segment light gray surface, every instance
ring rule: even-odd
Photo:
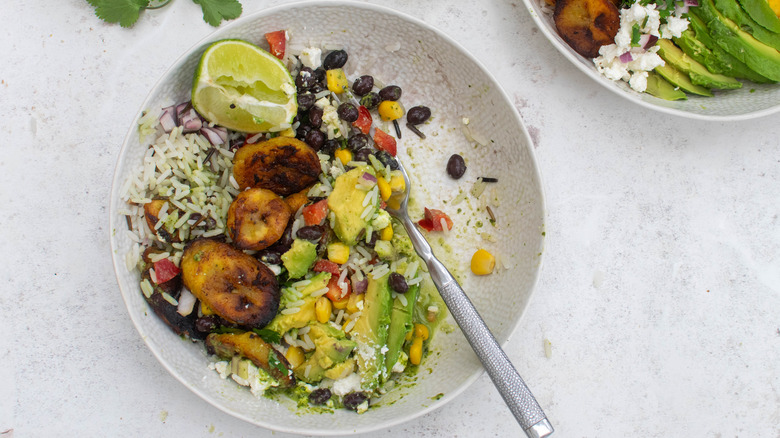
[[[548,197],[547,246],[539,287],[506,350],[561,437],[631,436],[778,437],[780,418],[780,129],[774,116],[734,123],[712,123],[676,118],[633,105],[598,85],[573,66],[543,37],[520,2],[384,1],[373,2],[393,7],[428,22],[454,38],[489,68],[509,93],[533,137]],[[118,292],[110,260],[107,206],[111,178],[121,140],[149,89],[181,53],[213,30],[201,20],[197,5],[181,0],[165,9],[145,14],[131,31],[97,21],[85,1],[2,2],[0,85],[0,203],[0,255],[3,290],[0,304],[0,433],[12,428],[14,436],[286,436],[246,424],[211,407],[166,373],[135,332]],[[420,419],[370,436],[501,437],[522,433],[486,375],[450,404]],[[282,2],[242,0],[247,13]],[[544,356],[544,339],[551,341],[551,357]]]

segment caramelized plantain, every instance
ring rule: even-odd
[[[169,201],[162,199],[155,199],[144,205],[144,217],[149,228],[163,240],[170,243],[181,242],[177,233],[170,233],[165,226],[162,226],[157,229],[154,228],[159,221],[159,216],[163,205]]]
[[[234,245],[240,249],[261,250],[270,246],[281,238],[289,221],[291,214],[290,208],[286,202],[272,191],[260,188],[250,188],[240,193],[231,204],[228,210],[227,221],[227,227],[228,235],[233,239]]]
[[[191,241],[185,248],[181,261],[182,279],[185,285],[201,302],[206,304],[214,313],[228,321],[244,327],[253,328],[263,327],[275,316],[279,306],[280,292],[276,278],[272,271],[259,261],[225,243],[210,239],[202,238]]]
[[[282,196],[286,196],[300,191],[317,181],[321,168],[320,162],[315,150],[300,140],[289,137],[278,137],[259,143],[245,145],[236,151],[233,161],[234,165],[233,170],[234,176],[241,189],[249,187],[261,187],[272,191]]]
[[[555,5],[554,20],[558,31],[561,36],[577,53],[589,58],[597,57],[601,46],[613,43],[620,26],[620,14],[616,6],[609,0],[557,0]]]
[[[273,377],[277,379],[283,387],[294,387],[296,378],[292,375],[292,367],[284,356],[256,334],[251,332],[246,332],[241,334],[229,333],[220,334],[214,333],[207,336],[205,343],[209,352],[225,359],[229,359],[236,355],[242,356],[248,359],[258,367],[266,371]]]
[[[294,193],[284,198],[284,200],[288,205],[292,213],[295,213],[303,206],[309,201],[308,194],[310,187],[307,187],[300,191],[301,192]]]

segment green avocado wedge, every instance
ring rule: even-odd
[[[735,79],[721,74],[712,73],[703,65],[687,55],[670,40],[666,39],[659,39],[657,43],[659,47],[658,54],[667,64],[672,66],[681,72],[687,74],[690,78],[693,84],[702,86],[707,88],[726,89],[736,89],[742,87],[742,83]]]
[[[775,82],[755,72],[744,63],[726,51],[712,39],[704,21],[695,14],[687,14],[690,25],[688,30],[684,31],[681,38],[674,40],[688,55],[696,59],[697,53],[701,53],[702,60],[697,59],[712,72],[749,80],[756,83],[771,83]],[[690,49],[689,44],[696,45],[698,49]]]
[[[709,97],[714,96],[708,88],[694,84],[686,73],[680,71],[670,64],[666,64],[655,68],[654,71],[665,79],[674,86],[688,93]]]
[[[752,19],[745,11],[736,0],[711,0],[715,7],[722,15],[735,23],[739,28],[748,33],[761,42],[775,49],[780,50],[780,34],[767,29]]]
[[[689,12],[698,16],[706,23],[712,37],[715,42],[728,52],[746,64],[750,68],[763,76],[776,81],[780,80],[780,52],[762,43],[740,28],[732,21],[720,14],[709,0],[699,0],[700,7],[690,7]]]
[[[768,30],[775,33],[780,33],[780,21],[766,0],[738,0],[743,10],[756,22]]]
[[[670,101],[683,100],[687,100],[687,95],[681,90],[677,88],[664,79],[659,75],[653,72],[649,72],[647,80],[647,87],[645,92],[658,98]]]

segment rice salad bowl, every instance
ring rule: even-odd
[[[398,366],[387,370],[385,382],[369,398],[349,407],[346,397],[361,386],[359,375],[348,371],[322,379],[338,402],[321,405],[305,402],[316,386],[298,383],[294,391],[274,391],[281,380],[268,377],[288,350],[295,347],[310,357],[315,350],[315,326],[287,330],[280,339],[269,340],[271,372],[237,357],[232,359],[174,332],[146,301],[152,297],[168,308],[170,320],[187,315],[209,316],[190,292],[156,290],[170,277],[187,261],[186,247],[225,238],[231,204],[243,191],[233,172],[237,144],[255,144],[262,136],[228,131],[205,121],[199,131],[185,133],[186,119],[177,116],[194,111],[189,103],[196,66],[205,49],[215,41],[238,38],[268,49],[265,33],[286,30],[287,46],[284,63],[294,73],[332,51],[344,50],[350,57],[342,69],[351,86],[361,74],[375,77],[374,90],[393,83],[403,88],[403,106],[426,105],[433,115],[417,127],[422,137],[401,122],[396,156],[403,161],[411,180],[410,217],[422,220],[426,207],[446,212],[453,226],[426,234],[437,255],[454,274],[500,343],[504,344],[519,322],[536,283],[543,250],[545,209],[540,179],[529,136],[508,97],[484,68],[452,40],[418,20],[381,7],[352,2],[307,2],[277,7],[246,16],[222,28],[187,52],[155,85],[126,136],[115,171],[110,208],[112,255],[121,293],[137,330],[163,366],[189,389],[219,409],[251,423],[274,430],[302,434],[341,435],[385,428],[427,413],[454,398],[484,371],[460,330],[455,326],[414,254],[376,262],[378,251],[357,243],[343,263],[338,283],[368,281],[399,271],[410,288],[420,289],[415,318],[433,317],[420,366],[411,364],[408,351],[398,353]],[[328,289],[315,283],[318,277],[311,272],[282,283],[278,316],[300,314],[307,295],[321,298]],[[318,156],[322,172],[307,189],[309,198],[322,199],[333,193],[333,181],[353,168],[321,151]],[[350,333],[360,322],[363,304],[334,310],[326,323]],[[471,256],[479,249],[486,249],[497,258],[492,275],[475,276],[470,269]],[[462,155],[468,168],[458,180],[447,176],[447,159],[454,154]],[[363,177],[374,183],[371,173],[392,180],[391,168],[371,157]],[[262,258],[257,251],[240,251],[227,249],[259,261],[277,276],[289,265]],[[292,211],[288,224],[297,232],[307,225],[303,206]],[[373,128],[398,137],[393,124],[374,115]],[[363,213],[377,228],[383,226],[380,210],[367,208]],[[374,184],[365,197],[365,205],[380,205],[380,191]],[[332,138],[350,126],[324,126],[320,131]],[[405,294],[392,291],[392,298],[405,305]],[[167,245],[153,245],[156,238],[166,234]],[[340,96],[319,94],[337,105]],[[154,210],[155,222],[148,222],[148,208]]]

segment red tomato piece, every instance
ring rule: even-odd
[[[153,263],[153,267],[155,274],[157,284],[161,284],[166,282],[174,278],[180,273],[180,269],[170,260],[166,258]]]
[[[312,269],[315,272],[327,272],[331,273],[333,279],[333,276],[338,277],[340,273],[338,264],[329,260],[323,259],[317,261],[314,265]]]
[[[329,281],[327,286],[329,290],[326,292],[326,296],[332,301],[338,301],[346,299],[350,295],[351,291],[351,283],[349,279],[345,279],[345,283],[347,286],[347,290],[345,294],[338,284],[339,275],[333,275]]]
[[[422,228],[429,232],[433,230],[433,225],[431,220],[427,219],[421,219],[417,224]]]
[[[314,225],[319,225],[326,217],[328,212],[328,208],[327,199],[322,200],[315,203],[305,206],[302,211],[302,215],[307,226]]]
[[[270,48],[270,53],[279,59],[283,59],[284,57],[286,46],[286,30],[280,30],[274,32],[266,33],[265,37],[269,44]]]
[[[375,132],[373,139],[376,144],[378,149],[383,150],[387,152],[392,156],[396,156],[397,151],[397,147],[395,138],[377,128],[376,127]]]
[[[447,214],[441,211],[441,210],[425,208],[424,219],[418,221],[418,225],[425,229],[427,231],[444,231],[442,224],[442,219],[444,219],[448,231],[452,229],[453,223]]]
[[[352,123],[354,127],[360,129],[363,134],[368,134],[372,124],[372,118],[370,113],[368,109],[364,106],[360,105],[358,108],[358,119]]]

